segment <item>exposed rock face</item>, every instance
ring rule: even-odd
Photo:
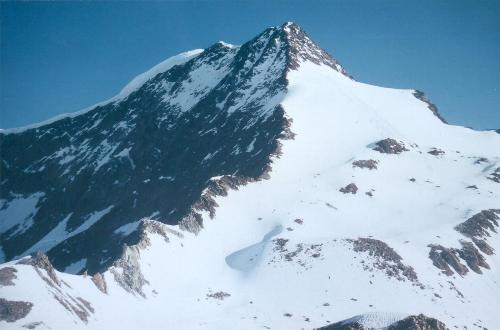
[[[237,190],[239,186],[243,186],[250,182],[256,181],[255,179],[248,177],[225,175],[215,178],[211,178],[208,183],[200,198],[193,206],[193,212],[200,211],[208,211],[211,218],[213,218],[215,214],[215,209],[218,205],[215,200],[215,197],[220,196],[227,196],[229,190]],[[266,178],[271,169],[269,166],[258,179]]]
[[[288,50],[290,54],[288,65],[289,69],[294,70],[298,69],[300,63],[304,61],[309,61],[319,65],[323,64],[328,66],[348,77],[352,79],[352,78],[340,64],[329,54],[324,50],[316,45],[298,25],[294,23],[285,23],[282,28],[286,33],[289,46]]]
[[[480,251],[488,255],[490,255],[494,254],[494,249],[488,244],[487,244],[485,240],[474,238],[472,238],[473,241]]]
[[[389,326],[387,330],[447,330],[447,329],[444,323],[436,319],[420,314],[416,316],[409,316]]]
[[[346,74],[340,65],[307,37],[301,28],[294,24],[286,24],[280,27],[270,28],[252,40],[238,47],[230,47],[218,43],[153,77],[124,98],[103,104],[80,115],[71,116],[31,129],[0,133],[2,186],[0,196],[8,207],[24,196],[38,196],[36,210],[28,221],[33,224],[21,231],[22,222],[0,233],[6,261],[24,253],[58,226],[63,226],[68,236],[56,238],[44,248],[57,270],[86,258],[86,270],[91,274],[106,269],[120,256],[123,244],[135,245],[141,237],[139,230],[123,231],[122,226],[138,224],[141,219],[149,217],[167,224],[180,224],[182,228],[196,233],[203,227],[200,218],[194,214],[204,208],[213,215],[214,202],[211,178],[223,176],[219,193],[241,183],[268,178],[272,159],[280,153],[280,140],[294,137],[289,130],[290,122],[279,103],[287,85],[286,73],[297,68],[298,63],[307,60],[327,65]],[[207,77],[201,81],[196,78],[202,71]],[[208,187],[209,194],[201,197]],[[18,150],[30,150],[22,154]]]
[[[50,285],[55,285],[59,286],[61,285],[60,281],[55,272],[55,270],[52,264],[49,260],[47,255],[42,252],[35,252],[30,258],[22,259],[17,264],[22,264],[29,265],[33,266],[39,275]],[[48,280],[41,272],[41,269],[45,271],[49,278]]]
[[[202,216],[198,213],[192,211],[189,213],[184,217],[183,217],[179,223],[179,229],[187,231],[196,234],[200,232],[203,227],[203,221]]]
[[[73,314],[83,322],[87,324],[89,315],[95,311],[94,310],[88,301],[80,297],[75,298],[70,294],[64,291],[64,287],[62,284],[69,286],[68,284],[61,280],[59,278],[47,255],[41,252],[37,252],[31,256],[20,260],[16,265],[31,265],[40,278],[47,284],[48,291],[52,294],[52,297],[69,312]]]
[[[207,298],[210,298],[219,300],[223,300],[231,296],[232,295],[228,293],[223,291],[217,291],[219,292],[211,293],[207,294]]]
[[[173,235],[182,238],[184,237],[182,233],[170,228],[166,225],[160,222],[152,220],[146,219],[141,220],[141,231],[143,236],[141,240],[147,239],[147,233],[153,234],[157,234],[163,237],[167,243],[169,241],[168,234]]]
[[[344,187],[339,189],[339,191],[345,194],[349,193],[354,194],[356,194],[358,190],[358,187],[353,183],[351,183]]]
[[[468,267],[477,273],[482,274],[480,267],[487,268],[485,269],[490,269],[490,266],[486,263],[485,259],[481,253],[477,250],[473,243],[465,241],[461,241],[462,249],[458,250],[459,255],[462,259],[466,261]]]
[[[273,249],[276,253],[269,262],[274,263],[282,261],[291,262],[295,262],[302,267],[306,268],[310,267],[311,258],[315,259],[321,257],[321,253],[323,244],[312,244],[304,243],[290,244],[288,239],[281,238],[273,239],[274,245]]]
[[[361,323],[357,322],[348,323],[344,323],[344,321],[341,321],[336,323],[325,326],[317,329],[318,330],[367,330]]]
[[[491,269],[481,252],[491,256],[495,251],[483,238],[490,236],[490,231],[496,233],[496,228],[498,224],[500,210],[494,209],[484,210],[474,215],[454,228],[473,242],[462,240],[460,242],[463,247],[459,249],[453,248],[446,248],[440,245],[428,245],[431,249],[429,253],[429,257],[433,262],[434,266],[442,270],[444,274],[449,276],[453,275],[452,267],[459,275],[463,276],[468,273],[469,268],[477,273],[482,274],[481,268]],[[463,265],[459,259],[465,260],[467,266]]]
[[[371,159],[367,159],[369,160],[357,160],[352,163],[353,167],[364,168],[371,170],[377,169],[377,167],[378,161]]]
[[[393,277],[404,282],[405,279],[414,282],[418,282],[418,276],[412,267],[407,265],[403,264],[401,256],[384,242],[370,238],[359,238],[356,240],[346,240],[353,244],[354,251],[359,252],[368,252],[368,254],[376,260],[374,264],[375,268],[385,271],[388,276]],[[368,265],[364,263],[365,270],[370,270]]]
[[[359,316],[352,319],[342,321],[319,328],[318,330],[380,330],[384,329],[391,330],[447,330],[447,329],[444,323],[436,319],[420,314],[418,315],[412,315],[388,325],[389,326],[377,327],[365,326],[363,321],[355,319],[359,318]]]
[[[122,255],[113,265],[110,270],[113,275],[115,280],[127,291],[145,297],[142,287],[149,283],[143,275],[140,266],[140,256],[141,250],[150,246],[151,243],[148,235],[155,234],[162,236],[166,242],[170,242],[169,234],[183,239],[183,234],[158,221],[146,219],[142,219],[140,227],[141,236],[137,244],[130,246],[124,245]],[[104,285],[99,284],[99,279],[95,275],[92,279],[101,291],[107,293],[106,284],[102,276],[102,281]]]
[[[33,306],[32,302],[16,301],[10,301],[0,297],[0,321],[14,322],[27,316],[31,310]]]
[[[115,281],[119,283],[126,291],[139,294],[140,296],[145,297],[142,287],[149,282],[144,277],[141,271],[140,262],[140,248],[135,244],[134,246],[124,246],[124,250],[121,258],[117,260],[110,270],[114,276]]]
[[[494,172],[492,172],[488,178],[489,179],[497,183],[500,183],[500,167],[497,167]]]
[[[375,150],[381,153],[392,154],[399,154],[403,152],[408,150],[402,142],[399,142],[391,138],[386,138],[375,143],[376,145],[374,149]]]
[[[440,156],[445,154],[446,153],[442,150],[437,148],[433,148],[427,153],[435,156]]]
[[[463,276],[468,273],[468,268],[462,264],[457,256],[459,250],[446,248],[440,245],[430,245],[431,249],[429,253],[429,257],[433,262],[434,266],[442,270],[444,274],[449,276],[453,275],[453,271],[450,269],[450,265],[459,275]]]
[[[441,115],[438,110],[436,105],[431,102],[430,101],[425,95],[422,91],[416,90],[413,93],[414,96],[418,99],[427,104],[429,109],[431,110],[434,115],[440,119],[443,123],[447,124],[447,122]]]
[[[12,281],[17,278],[16,274],[14,273],[18,273],[16,269],[12,267],[5,267],[0,269],[0,286],[12,286],[16,284]]]
[[[106,294],[107,294],[107,285],[104,276],[100,273],[98,272],[94,274],[91,279],[98,289],[102,292]]]
[[[500,218],[497,214],[500,214],[500,209],[491,209],[487,210],[484,210],[474,215],[468,219],[464,222],[455,227],[457,231],[470,238],[482,238],[490,236],[489,230],[496,233],[496,227],[498,227]]]
[[[94,310],[89,303],[81,298],[76,298],[81,301],[77,301],[74,297],[69,297],[69,299],[63,295],[59,293],[53,293],[53,298],[62,306],[69,312],[73,314],[79,318],[82,322],[87,323],[89,315],[94,312]],[[85,301],[85,305],[81,302]]]

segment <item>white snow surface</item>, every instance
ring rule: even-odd
[[[483,269],[482,275],[470,271],[466,276],[445,276],[428,259],[429,244],[440,244],[446,247],[460,247],[459,239],[467,239],[452,228],[480,210],[500,207],[500,185],[486,178],[487,169],[500,166],[500,135],[444,124],[409,90],[382,88],[353,81],[328,67],[305,62],[295,71],[288,72],[289,88],[281,103],[289,117],[293,119],[291,130],[296,134],[295,139],[283,141],[282,156],[273,160],[271,179],[249,184],[216,200],[219,205],[214,220],[204,214],[205,228],[196,236],[186,232],[183,238],[170,234],[168,243],[158,234],[149,233],[150,246],[138,249],[141,270],[148,283],[143,286],[144,297],[127,292],[114,279],[110,270],[104,273],[108,289],[107,295],[99,291],[88,277],[57,273],[68,285],[62,287],[66,294],[88,300],[94,309],[87,324],[68,311],[52,297],[51,289],[47,287],[31,266],[6,263],[18,270],[15,286],[2,287],[1,296],[11,300],[31,301],[35,305],[27,317],[13,323],[1,323],[2,329],[17,329],[30,322],[41,321],[52,329],[113,329],[118,325],[123,329],[310,329],[355,317],[376,327],[386,327],[388,323],[408,315],[425,314],[443,321],[450,328],[474,328],[473,324],[496,330],[500,321],[500,260],[497,254],[485,257],[491,269]],[[414,268],[421,286],[408,280],[400,281],[379,269],[365,270],[376,262],[366,253],[354,252],[350,243],[344,239],[371,237],[385,242],[404,258],[401,262]],[[374,142],[388,137],[403,141],[409,150],[398,155],[382,154],[369,148]],[[357,159],[374,159],[379,161],[377,170],[353,168],[352,161]],[[359,187],[358,194],[342,194],[339,189],[352,181]],[[486,240],[496,251],[500,251],[500,237],[494,234]],[[285,239],[287,252],[297,252],[287,257],[276,245],[276,238]],[[426,153],[434,146],[446,153],[439,157]],[[231,294],[222,300],[208,296],[221,291]],[[487,157],[488,163],[474,164],[478,157]],[[474,183],[479,189],[465,189]]]

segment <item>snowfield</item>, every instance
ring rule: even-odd
[[[273,158],[270,179],[252,182],[215,199],[218,204],[214,219],[203,213],[204,229],[196,234],[150,220],[163,230],[145,230],[146,239],[126,251],[127,267],[114,266],[104,273],[106,293],[98,289],[91,277],[55,272],[60,284],[55,283],[45,270],[13,261],[0,265],[3,269],[11,267],[17,271],[12,285],[2,285],[0,296],[8,300],[32,302],[32,309],[25,317],[14,322],[0,322],[1,329],[18,329],[37,322],[36,329],[259,329],[312,329],[353,318],[366,326],[381,329],[409,315],[424,314],[442,321],[451,329],[497,329],[500,322],[500,260],[497,254],[481,254],[489,267],[480,267],[481,275],[471,269],[462,277],[452,268],[452,275],[445,275],[429,258],[430,244],[461,250],[461,241],[473,242],[454,228],[482,210],[500,209],[500,184],[488,178],[500,164],[500,135],[493,132],[480,132],[443,123],[412,90],[389,89],[360,83],[326,65],[302,61],[298,69],[287,72],[288,87],[281,102],[295,138],[282,141],[282,154]],[[398,154],[383,153],[374,150],[377,141],[392,138],[408,149]],[[491,229],[483,240],[496,251],[500,251],[500,237]],[[353,161],[371,159],[377,161],[375,169],[353,167]],[[344,193],[339,190],[352,182],[357,188],[356,193]],[[251,143],[245,152],[257,152]],[[429,154],[435,148],[444,152]]]

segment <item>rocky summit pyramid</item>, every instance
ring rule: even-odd
[[[268,29],[239,47],[220,42],[206,49],[186,52],[170,58],[135,78],[115,97],[90,108],[27,127],[0,131],[0,261],[0,325],[2,329],[115,329],[317,329],[495,329],[500,324],[499,239],[497,233],[500,217],[500,135],[447,124],[434,105],[420,91],[383,88],[358,82],[331,56],[312,41],[297,24],[289,23]]]

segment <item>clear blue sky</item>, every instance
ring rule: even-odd
[[[111,2],[1,2],[0,87],[0,127],[9,128],[44,120],[60,113],[76,111],[113,96],[132,78],[171,55],[194,48],[204,48],[219,40],[237,44],[247,41],[267,27],[291,20],[301,25],[316,42],[338,59],[357,80],[382,86],[421,89],[429,96],[450,123],[480,128],[500,128],[500,1],[345,1],[221,1]]]

